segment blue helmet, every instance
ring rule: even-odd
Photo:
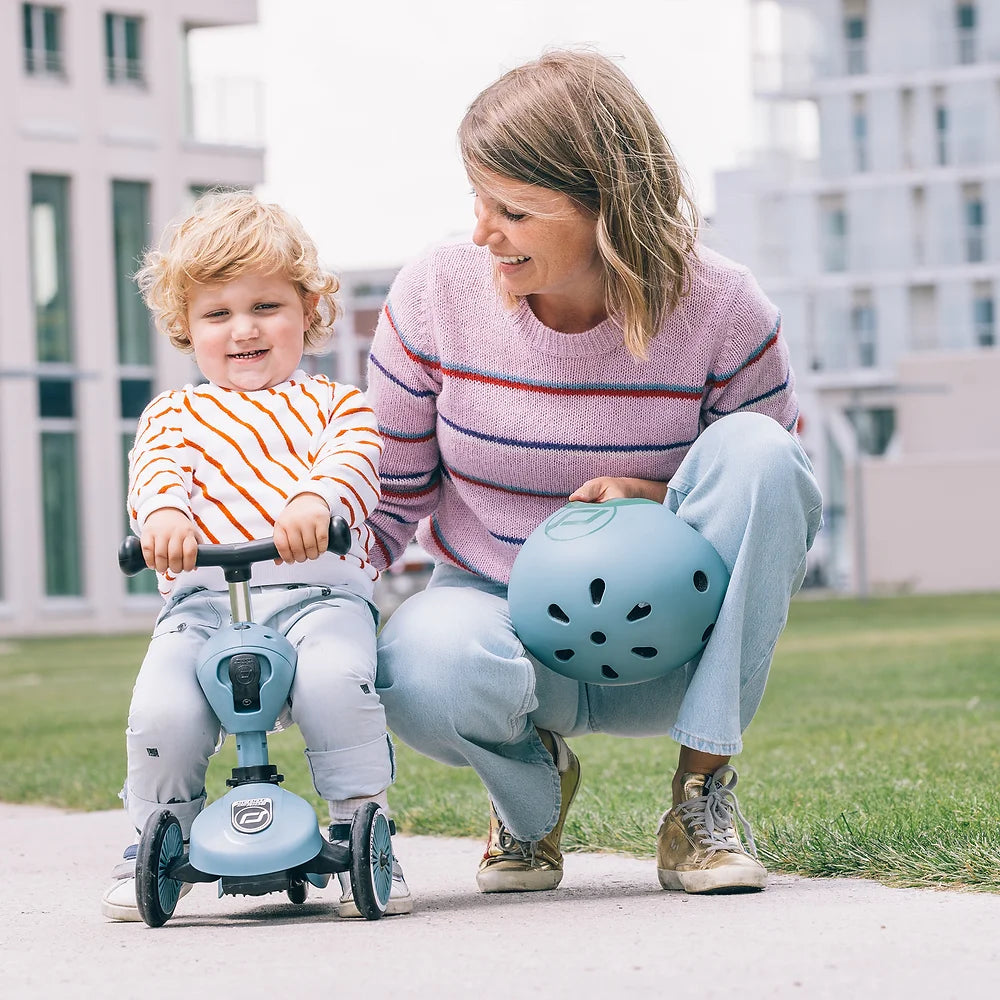
[[[527,538],[511,569],[508,592],[509,610],[514,627],[525,648],[546,666],[573,679],[598,684],[630,684],[660,677],[690,661],[704,648],[714,628],[729,581],[727,568],[714,548],[703,536],[663,505],[645,499],[618,499],[599,504],[571,502],[549,517]]]

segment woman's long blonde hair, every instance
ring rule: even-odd
[[[688,290],[699,216],[687,188],[684,173],[652,111],[624,73],[607,58],[592,51],[558,50],[510,71],[475,97],[458,130],[461,153],[470,179],[477,188],[484,182],[483,171],[563,193],[596,219],[597,247],[605,266],[605,301],[608,314],[621,322],[626,346],[635,357],[644,358],[651,339]]]
[[[189,353],[192,349],[187,322],[187,309],[192,285],[224,283],[256,268],[283,273],[297,288],[304,302],[316,302],[304,340],[305,353],[320,351],[331,334],[338,310],[335,297],[340,281],[319,264],[317,248],[298,220],[279,206],[262,202],[249,191],[217,190],[201,196],[185,219],[168,228],[162,249],[150,249],[134,278],[158,325],[176,348]]]

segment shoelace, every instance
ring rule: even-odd
[[[527,861],[530,865],[534,865],[536,854],[536,842],[520,842],[511,834],[497,813],[498,829],[496,841],[503,854],[498,855],[488,855],[495,860]],[[490,849],[488,844],[487,854]]]
[[[685,825],[692,829],[699,846],[711,854],[724,850],[745,850],[735,830],[733,817],[739,820],[751,856],[757,857],[756,845],[750,825],[742,813],[733,790],[739,780],[736,771],[730,765],[725,765],[714,773],[705,784],[705,794],[677,805],[677,811]]]

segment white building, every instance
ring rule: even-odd
[[[5,226],[0,251],[0,513],[0,635],[147,629],[158,600],[150,573],[127,582],[117,571],[116,550],[124,531],[125,458],[140,411],[157,390],[191,380],[192,363],[154,332],[131,278],[142,251],[202,188],[219,184],[252,187],[263,178],[263,149],[231,128],[206,135],[204,109],[217,107],[221,91],[207,94],[193,87],[187,65],[188,34],[197,28],[255,23],[256,0],[131,0],[119,9],[113,0],[31,4],[0,0],[0,149],[0,188]],[[252,89],[239,91],[241,113],[245,119]]]
[[[753,0],[755,89],[760,105],[764,147],[750,167],[719,175],[713,245],[749,265],[780,307],[804,404],[805,436],[826,496],[826,523],[819,552],[827,582],[857,590],[1000,588],[1000,534],[994,514],[1000,483],[1000,370],[997,364],[997,295],[1000,290],[1000,3],[995,0]],[[981,498],[956,517],[945,517],[947,497],[977,490]],[[922,413],[952,414],[949,436],[933,435]],[[992,552],[973,573],[957,571],[970,551]],[[916,524],[932,529],[939,544],[927,545]],[[906,547],[911,553],[902,561],[891,554]],[[975,385],[987,396],[969,399]]]

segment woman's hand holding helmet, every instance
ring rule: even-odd
[[[651,500],[657,503],[664,503],[668,483],[635,478],[615,477],[599,477],[586,482],[570,495],[569,500],[594,503],[599,503],[612,499],[641,498]]]

